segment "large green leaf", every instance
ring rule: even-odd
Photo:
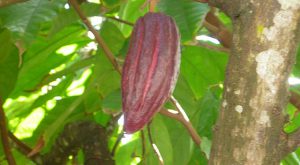
[[[17,80],[19,59],[18,52],[17,48],[15,47],[11,41],[11,37],[10,32],[6,29],[0,29],[0,51],[1,49],[0,56],[0,99],[5,100],[13,89]]]
[[[163,12],[173,17],[178,25],[181,36],[182,41],[184,42],[193,40],[195,36],[197,31],[199,30],[201,23],[203,20],[206,14],[209,10],[209,6],[207,4],[203,3],[196,2],[191,0],[160,0],[158,7],[159,11]]]
[[[13,5],[3,8],[1,8],[0,13],[0,18],[5,26],[9,28],[12,31],[19,37],[24,38],[26,45],[35,38],[41,27],[44,23],[51,20],[56,14],[59,9],[63,7],[64,1],[62,0],[48,1],[50,0],[31,0],[26,2]]]
[[[22,92],[35,89],[37,84],[50,72],[50,70],[55,68],[67,61],[69,61],[72,56],[64,56],[60,54],[54,52],[59,48],[63,46],[71,44],[75,44],[84,45],[90,41],[88,38],[81,36],[85,32],[81,27],[73,26],[75,27],[70,27],[66,30],[59,33],[55,36],[49,40],[45,39],[40,40],[31,46],[29,51],[24,55],[24,62],[19,75],[17,84],[13,94],[13,97],[20,92]]]
[[[192,46],[185,46],[182,51],[182,55],[181,72],[183,76],[187,81],[189,85],[197,99],[201,97],[208,88],[209,86],[216,85],[223,82],[225,73],[225,68],[227,61],[227,57],[225,53],[218,52],[210,50],[205,48]]]

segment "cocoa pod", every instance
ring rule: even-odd
[[[180,36],[174,20],[172,18],[161,13],[148,13],[137,20],[132,33],[128,51],[123,68],[122,79],[122,107],[124,115],[124,131],[127,133],[133,133],[143,128],[161,108],[173,91],[177,80],[179,70],[180,58]]]

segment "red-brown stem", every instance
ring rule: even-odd
[[[124,20],[111,16],[107,17],[107,18],[120,22],[130,26],[134,26],[135,25],[131,22]]]
[[[68,0],[69,4],[74,8],[80,18],[87,27],[93,34],[95,38],[96,41],[103,50],[106,56],[110,61],[113,65],[116,70],[121,74],[121,69],[118,64],[115,58],[114,59],[114,55],[107,45],[103,39],[96,30],[95,30],[90,22],[81,10],[79,4],[78,6],[77,0]]]
[[[195,143],[196,145],[200,145],[201,141],[201,139],[194,127],[192,125],[190,121],[185,119],[181,113],[180,112],[176,113],[169,112],[167,109],[163,109],[160,111],[160,115],[161,114],[174,119],[178,121],[183,124],[183,125],[187,130],[191,137]]]
[[[295,92],[291,91],[291,95],[289,100],[291,104],[295,106],[298,110],[299,112],[300,108],[300,95]]]
[[[12,154],[9,142],[8,129],[7,131],[6,118],[5,113],[3,108],[3,104],[1,98],[0,99],[0,127],[1,137],[4,153],[6,157],[7,161],[9,165],[16,165],[15,159],[14,158]]]
[[[29,154],[30,153],[32,149],[17,138],[12,132],[8,132],[8,135],[11,140],[16,144],[19,149],[19,151],[23,153],[25,155]]]

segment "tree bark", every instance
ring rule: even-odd
[[[288,102],[288,87],[287,80],[295,60],[300,30],[300,1],[296,0],[236,0],[232,1],[218,0],[211,0],[211,3],[219,7],[232,18],[233,24],[233,38],[232,47],[226,74],[222,105],[220,109],[219,118],[215,127],[213,142],[209,164],[214,165],[270,165],[279,164],[284,154],[288,138],[282,130],[286,120],[283,110]]]

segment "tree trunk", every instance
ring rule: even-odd
[[[233,25],[233,40],[230,58],[227,68],[226,78],[222,104],[220,111],[219,118],[215,127],[213,143],[209,165],[273,165],[278,164],[286,152],[285,148],[287,144],[286,140],[287,136],[282,132],[286,119],[283,111],[288,101],[288,87],[287,80],[291,70],[292,66],[295,62],[295,56],[299,37],[300,17],[300,0],[234,0],[230,1],[222,0],[212,0],[211,3],[219,7],[232,17]]]

